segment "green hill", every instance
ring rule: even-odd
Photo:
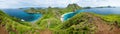
[[[74,33],[74,34],[106,34],[106,33],[108,34],[108,33],[116,33],[116,34],[119,33],[120,31],[119,31],[119,24],[120,24],[119,20],[120,21],[119,18],[120,18],[120,16],[117,15],[114,15],[115,16],[111,15],[110,17],[109,15],[99,15],[99,14],[94,14],[94,13],[81,13],[76,15],[68,20],[66,21],[55,29],[58,29],[57,31],[54,31],[58,33],[63,33],[63,34],[67,33],[68,34],[68,33],[71,34],[71,33]],[[109,16],[109,17],[108,16]],[[116,32],[115,32],[116,31]]]
[[[1,29],[0,33],[5,34],[9,34],[7,33],[12,34],[107,34],[111,33],[115,34],[119,34],[120,30],[120,15],[112,14],[107,15],[103,15],[92,13],[85,12],[77,14],[71,18],[70,18],[67,20],[63,22],[60,20],[61,16],[62,15],[69,12],[74,12],[76,10],[83,9],[76,4],[70,4],[65,8],[53,8],[51,7],[43,9],[38,9],[32,8],[25,10],[26,12],[31,13],[38,13],[42,14],[42,17],[34,23],[32,23],[24,21],[25,22],[21,21],[21,19],[13,17],[10,16],[6,14],[2,11],[0,11],[0,31]]]
[[[119,27],[120,29],[120,16],[118,15],[111,14],[109,15],[101,15],[93,13],[87,13],[85,12],[77,14],[71,18],[63,22],[60,21],[60,17],[57,16],[59,16],[63,13],[60,12],[60,15],[56,14],[58,12],[53,11],[55,10],[59,10],[57,9],[51,8],[53,9],[50,9],[48,10],[52,12],[44,13],[43,14],[42,18],[39,19],[36,23],[24,22],[17,18],[13,17],[10,16],[1,11],[0,12],[0,30],[3,30],[1,31],[0,32],[1,33],[6,34],[4,33],[9,34],[7,33],[12,34],[41,34],[39,33],[43,34],[45,33],[54,34],[105,34],[112,33],[116,34],[120,32]],[[67,10],[66,8],[65,10]]]
[[[80,9],[82,8],[78,5],[76,4],[70,4],[66,7],[69,9],[74,10]]]
[[[32,23],[22,22],[17,18],[14,18],[9,16],[3,12],[1,10],[0,12],[0,26],[1,28],[0,29],[4,29],[4,32],[0,32],[1,33],[5,34],[3,33],[15,34],[24,34],[24,33],[28,34],[33,33],[37,30],[39,30],[39,28],[35,27],[32,25],[30,24]],[[16,21],[15,22],[15,20],[16,20]],[[17,21],[18,20],[20,21]],[[38,33],[39,33],[39,32],[38,31]]]

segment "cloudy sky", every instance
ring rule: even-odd
[[[109,6],[107,5],[114,6],[120,6],[120,0],[0,0],[0,8],[14,8],[27,7],[46,7],[50,6],[55,7],[65,7],[69,4],[75,3],[79,5],[80,6],[84,7],[89,6],[93,7],[100,6]]]

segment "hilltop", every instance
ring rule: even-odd
[[[84,33],[89,34],[119,34],[120,30],[119,26],[118,28],[119,25],[116,25],[119,24],[120,22],[117,21],[117,24],[114,23],[116,22],[112,22],[114,24],[110,24],[111,22],[105,20],[106,19],[103,19],[107,17],[102,18],[104,17],[97,14],[87,13],[81,13],[79,14],[78,14],[71,18],[67,21],[65,22],[60,26],[59,27],[58,29],[65,30],[67,32],[81,34],[86,34]],[[64,33],[66,32],[61,32]],[[119,18],[120,18],[120,17],[119,16]],[[113,19],[114,19],[114,18],[113,17]],[[113,21],[113,20],[112,19],[112,21]]]
[[[40,33],[38,32],[35,31],[39,31],[39,28],[35,27],[34,28],[32,24],[27,22],[23,22],[17,18],[13,17],[10,16],[6,14],[2,11],[0,11],[0,31],[1,29],[0,33],[3,34],[21,34],[26,33],[27,34],[31,33],[32,34],[32,32],[36,33]]]

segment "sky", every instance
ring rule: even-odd
[[[88,6],[92,7],[105,6],[118,6],[119,8],[120,4],[120,0],[0,0],[0,8],[4,8],[2,9],[7,8],[16,8],[29,7],[50,7],[48,6],[55,7],[65,7],[69,4],[71,4],[75,3],[82,7],[88,7]]]

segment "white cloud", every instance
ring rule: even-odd
[[[107,5],[116,6],[120,6],[119,2],[120,4],[120,0],[0,0],[0,8],[12,8],[25,7],[36,7],[34,6],[46,7],[50,6],[55,7],[65,7],[69,4],[76,3],[83,7],[86,6],[109,6]]]
[[[77,3],[79,4],[79,5],[84,7],[85,6],[90,6],[94,7],[99,6],[110,6],[108,5],[113,6],[120,6],[119,2],[120,4],[120,0],[85,0],[87,1],[81,0],[82,2]]]

